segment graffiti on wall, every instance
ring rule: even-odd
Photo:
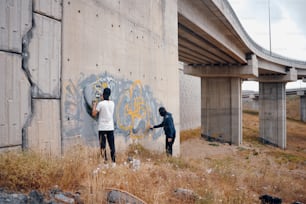
[[[91,116],[92,104],[93,100],[100,100],[104,87],[109,87],[112,91],[110,99],[115,102],[115,112],[114,116],[115,124],[115,134],[124,137],[126,141],[130,139],[139,139],[150,136],[152,139],[156,139],[162,135],[162,129],[156,129],[153,131],[149,131],[150,125],[154,125],[160,123],[162,119],[158,113],[158,108],[162,105],[153,96],[153,94],[149,86],[144,86],[140,80],[130,81],[132,80],[117,79],[106,73],[99,75],[92,75],[86,78],[81,78],[76,85],[70,80],[69,83],[65,88],[66,92],[64,106],[65,119],[64,123],[63,132],[64,137],[67,137],[79,135],[86,138],[86,141],[90,141],[95,139],[97,135],[97,119]]]

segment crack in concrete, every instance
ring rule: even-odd
[[[34,104],[32,94],[33,96],[33,91],[35,84],[32,80],[31,78],[31,74],[28,68],[28,64],[29,52],[28,50],[30,41],[32,39],[33,35],[32,36],[32,31],[34,27],[34,15],[33,10],[34,10],[33,6],[33,2],[31,0],[31,5],[32,10],[30,11],[32,14],[32,25],[30,28],[22,38],[22,69],[24,72],[30,84],[29,97],[30,110],[27,118],[22,128],[22,149],[24,150],[28,148],[28,140],[27,129],[31,123],[32,120],[34,115]]]

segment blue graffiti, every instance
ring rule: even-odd
[[[91,117],[92,104],[94,100],[99,100],[105,87],[109,87],[112,91],[111,98],[115,103],[115,112],[114,116],[115,124],[115,133],[116,135],[125,137],[126,142],[130,139],[147,137],[152,134],[152,139],[156,139],[162,135],[162,129],[157,129],[149,134],[149,126],[161,122],[161,118],[158,113],[158,108],[162,105],[153,96],[153,94],[149,86],[143,86],[140,80],[133,81],[129,80],[119,80],[105,73],[98,75],[92,75],[79,81],[78,85],[74,85],[72,81],[66,86],[65,107],[64,105],[65,116],[67,120],[64,124],[64,137],[68,137],[78,135],[82,135],[86,141],[90,141],[97,136],[97,131],[95,119]]]

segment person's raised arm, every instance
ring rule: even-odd
[[[92,116],[95,117],[97,116],[98,111],[96,110],[97,102],[93,102],[92,112]]]
[[[151,126],[150,129],[159,128],[164,126],[164,121],[158,125]]]

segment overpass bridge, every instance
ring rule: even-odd
[[[306,88],[292,88],[290,89],[286,89],[286,95],[295,95],[302,96],[306,95]],[[259,99],[259,93],[256,91],[243,91],[243,96],[241,97],[246,98],[253,98],[257,100]]]
[[[260,106],[259,110],[260,126],[260,137],[265,140],[282,148],[286,148],[286,92],[285,88],[286,82],[295,81],[306,77],[306,62],[287,58],[262,48],[251,39],[240,23],[236,15],[228,2],[219,0],[178,0],[178,38],[179,60],[185,63],[183,73],[201,77],[201,117],[202,135],[210,137],[215,137],[237,145],[241,144],[242,140],[242,127],[241,82],[244,80],[254,80],[259,82],[259,94]]]
[[[238,145],[242,144],[242,97],[241,84],[243,80],[255,80],[259,82],[260,118],[260,137],[282,148],[286,148],[285,83],[306,77],[306,62],[289,59],[267,51],[256,44],[244,30],[232,9],[226,0],[123,0],[58,0],[11,0],[0,2],[0,87],[0,150],[14,148],[31,149],[53,154],[60,154],[73,145],[81,143],[97,145],[97,125],[95,119],[89,114],[92,102],[98,92],[108,85],[112,90],[112,99],[116,102],[115,119],[117,125],[116,134],[116,149],[124,149],[134,140],[140,139],[145,147],[155,150],[164,150],[164,140],[162,131],[156,131],[150,135],[146,128],[161,121],[157,109],[162,105],[168,108],[173,114],[176,128],[180,129],[180,104],[178,99],[181,91],[179,87],[179,61],[184,62],[184,73],[201,77],[201,123],[203,135],[220,139]],[[174,147],[174,154],[179,154],[179,132]]]
[[[286,89],[286,96],[291,95],[295,95],[299,96],[300,104],[300,120],[304,122],[306,122],[306,88],[294,88],[292,89]],[[247,103],[251,102],[252,103],[251,107],[253,107],[250,109],[259,110],[259,102],[257,101],[261,100],[259,98],[260,96],[258,92],[248,91],[244,91],[242,97],[244,102],[248,101]]]

